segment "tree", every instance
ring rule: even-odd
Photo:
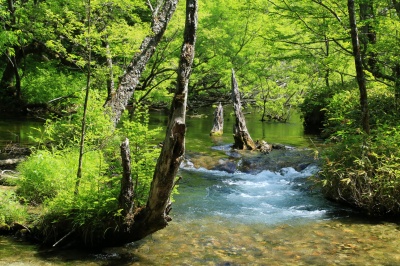
[[[165,227],[171,219],[168,215],[170,211],[170,196],[175,183],[176,174],[184,155],[185,149],[185,142],[186,126],[185,121],[187,102],[189,77],[191,73],[191,67],[193,62],[195,49],[197,22],[197,0],[186,0],[186,19],[184,37],[179,64],[179,68],[175,95],[171,105],[171,111],[164,141],[160,156],[157,163],[153,178],[147,203],[145,207],[135,214],[132,212],[130,207],[125,207],[127,214],[121,230],[117,233],[113,234],[112,240],[122,243],[140,239],[152,233]],[[121,183],[127,185],[120,190],[127,195],[120,197],[122,207],[128,203],[125,201],[131,197],[129,192],[134,190],[128,187],[134,186],[129,180],[129,169],[125,169],[124,179],[128,179]],[[121,144],[121,151],[125,150],[126,144]],[[123,155],[123,158],[129,162],[128,156]]]
[[[86,54],[84,18],[84,2],[75,0],[67,1],[50,0],[46,1],[21,1],[9,0],[7,5],[0,5],[0,14],[2,18],[0,25],[3,29],[0,33],[0,55],[3,60],[0,63],[0,99],[2,108],[8,104],[15,109],[23,108],[27,104],[41,104],[46,105],[49,100],[79,93],[85,76],[85,70],[87,59]],[[106,79],[111,85],[114,80],[114,74],[119,75],[126,62],[137,50],[144,36],[149,33],[149,28],[151,13],[147,10],[144,1],[134,0],[102,1],[92,0],[93,22],[91,28],[92,33],[93,60],[92,60],[94,87],[99,89],[105,87]],[[107,75],[102,74],[107,71]]]
[[[348,8],[350,25],[352,42],[354,59],[355,63],[357,77],[357,81],[359,88],[360,94],[361,118],[361,122],[364,132],[368,134],[370,133],[369,119],[368,100],[367,94],[366,81],[362,61],[359,42],[358,32],[355,15],[354,0],[348,0]]]

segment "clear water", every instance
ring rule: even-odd
[[[317,195],[307,193],[303,190],[304,180],[318,170],[315,166],[311,166],[298,173],[294,168],[285,168],[276,173],[265,169],[257,174],[251,174],[238,172],[231,174],[223,171],[209,170],[202,168],[186,167],[180,170],[183,180],[181,184],[180,195],[175,196],[176,202],[176,213],[184,217],[189,217],[193,219],[199,219],[205,216],[212,216],[217,220],[221,218],[248,224],[256,223],[275,224],[302,219],[324,219],[332,208],[324,199]],[[192,182],[201,185],[191,186]]]
[[[212,126],[212,110],[207,110],[208,117],[198,118],[188,118],[187,146],[188,160],[182,167],[179,173],[183,178],[179,185],[180,194],[174,196],[175,200],[172,212],[173,220],[168,227],[140,241],[122,247],[105,249],[100,252],[88,252],[80,250],[41,250],[36,247],[5,237],[0,237],[0,265],[400,265],[400,232],[396,223],[380,221],[372,221],[368,218],[358,217],[355,212],[330,203],[308,187],[306,179],[318,170],[315,166],[311,165],[300,171],[288,166],[273,171],[268,165],[258,171],[228,173],[224,171],[210,170],[209,166],[228,157],[235,163],[241,163],[240,158],[233,158],[227,155],[227,148],[232,141],[230,120],[226,118],[225,135],[219,138],[211,138],[207,135]],[[303,136],[301,121],[297,116],[287,124],[269,123],[260,123],[257,114],[247,114],[247,126],[254,139],[265,139],[272,144],[277,142],[297,147],[310,147],[317,140],[311,136]],[[152,113],[152,122],[154,126],[166,123],[165,114]],[[201,163],[195,160],[197,156],[201,157]]]

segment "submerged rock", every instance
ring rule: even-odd
[[[262,153],[251,151],[245,151],[231,150],[225,151],[225,156],[222,154],[217,155],[213,154],[197,153],[188,153],[187,158],[188,162],[182,167],[188,167],[188,166],[197,168],[201,167],[210,170],[215,170],[224,171],[228,173],[233,173],[239,171],[245,173],[249,173],[256,174],[262,171],[267,170],[275,172],[283,168],[292,167],[298,172],[302,171],[310,165],[319,163],[314,158],[314,152],[309,149],[297,149],[280,145],[280,149],[274,149],[267,155]]]
[[[220,159],[219,162],[220,163],[211,169],[214,170],[224,171],[228,173],[232,173],[236,172],[237,168],[237,162],[235,161],[230,160],[226,160]]]
[[[268,154],[272,151],[273,147],[273,146],[269,144],[265,141],[264,140],[258,141],[257,139],[256,144],[256,146],[259,151],[264,154]]]

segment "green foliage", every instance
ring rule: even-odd
[[[23,199],[31,204],[40,204],[48,200],[52,200],[57,197],[62,192],[64,197],[67,193],[73,195],[75,180],[76,182],[77,161],[78,151],[65,149],[51,151],[43,150],[39,150],[33,153],[28,160],[22,163],[17,167],[21,174],[21,178],[18,182],[18,193]],[[85,160],[84,165],[85,169],[84,174],[86,180],[94,181],[98,176],[102,176],[107,167],[101,152],[92,152],[87,152],[84,157]],[[87,186],[93,188],[89,184]]]
[[[85,85],[85,78],[83,74],[78,72],[72,72],[62,68],[57,68],[54,61],[47,61],[49,62],[44,62],[33,64],[34,68],[27,71],[27,75],[22,81],[22,85],[23,89],[22,93],[23,97],[27,103],[47,103],[51,100],[61,97],[69,96],[68,102],[63,102],[64,106],[74,104],[74,96],[78,94]]]
[[[85,79],[83,77],[87,63],[88,54],[87,41],[90,37],[93,74],[97,74],[97,68],[104,68],[107,56],[113,59],[112,67],[116,77],[121,73],[133,55],[138,50],[143,39],[149,33],[151,13],[145,1],[133,0],[103,1],[91,1],[92,19],[91,23],[90,36],[86,36],[88,24],[85,20],[86,2],[73,0],[67,1],[47,0],[49,1],[9,1],[14,4],[14,9],[8,7],[8,3],[0,4],[0,25],[3,30],[0,33],[0,54],[4,60],[0,61],[0,70],[2,74],[0,101],[6,104],[13,100],[19,103],[46,103],[50,100],[63,96],[70,96],[78,91],[83,87]],[[14,71],[18,71],[21,82],[21,99],[13,99],[16,95],[14,87],[17,83]],[[94,76],[95,83],[99,87],[105,88],[104,76]],[[56,107],[57,111],[67,107],[69,102],[64,105]],[[7,65],[16,68],[7,72]]]
[[[37,137],[31,139],[38,144],[38,148],[48,147],[52,147],[56,149],[61,149],[71,147],[76,147],[79,145],[83,110],[83,105],[84,91],[80,91],[77,95],[78,100],[75,104],[74,108],[76,111],[60,118],[48,119],[43,129],[38,129]],[[102,106],[104,103],[105,96],[97,91],[93,90],[90,93],[90,99],[88,105],[88,110],[86,120],[86,132],[85,141],[89,149],[100,149],[107,146],[112,142],[116,140],[115,136],[114,128],[109,117]]]
[[[104,174],[108,171],[108,166],[102,153],[98,151],[85,153],[83,163],[83,175],[80,183],[78,196],[74,194],[74,190],[76,178],[76,171],[70,174],[65,183],[63,188],[57,190],[57,194],[53,198],[49,198],[45,201],[46,211],[44,215],[44,219],[51,223],[67,222],[72,228],[87,227],[91,227],[95,228],[101,226],[102,222],[113,219],[114,215],[118,215],[118,209],[117,200],[120,188],[120,176],[110,177]],[[78,152],[73,152],[70,164],[74,164],[74,170],[77,170],[77,162]],[[40,226],[48,226],[48,224],[43,224]],[[71,158],[62,158],[66,160]]]
[[[146,204],[148,195],[156,164],[160,151],[156,141],[160,134],[161,128],[150,129],[148,128],[149,116],[143,107],[136,110],[134,119],[130,121],[126,119],[123,123],[122,129],[123,133],[130,141],[131,160],[132,178],[135,186],[134,195],[136,207],[142,206]]]
[[[303,96],[303,102],[299,104],[299,108],[302,114],[304,126],[306,131],[320,131],[326,121],[326,115],[327,107],[332,98],[336,93],[349,90],[348,88],[350,84],[351,85],[355,86],[354,82],[350,82],[349,84],[338,84],[334,86],[328,87],[323,84],[316,84],[305,92]]]
[[[262,114],[261,121],[270,120],[285,122],[290,118],[291,110],[293,106],[297,106],[300,94],[299,87],[290,77],[286,75],[292,67],[287,65],[285,62],[280,62],[275,65],[270,67],[266,71],[259,74],[259,87],[255,88],[252,94],[255,96],[256,104],[258,107],[262,109]],[[266,78],[265,75],[269,75]]]
[[[344,132],[352,130],[355,133],[361,126],[361,120],[360,122],[361,113],[359,105],[359,92],[355,89],[351,90],[349,89],[337,92],[329,98],[325,98],[326,104],[323,110],[325,113],[324,136],[336,138]],[[378,83],[369,83],[368,97],[368,101],[370,113],[370,124],[372,128],[377,128],[384,124],[396,126],[397,124],[398,115],[396,111],[395,101],[394,101],[389,88]]]
[[[400,151],[399,147],[400,135],[399,127],[393,127],[384,126],[374,132],[372,137],[364,136],[360,134],[348,133],[342,142],[334,146],[325,152],[326,162],[321,170],[320,174],[323,179],[323,185],[325,195],[330,198],[347,203],[362,209],[371,215],[400,215]]]
[[[3,226],[4,224],[11,225],[16,222],[23,224],[26,222],[28,216],[27,213],[26,207],[20,204],[17,197],[14,192],[10,191],[0,191],[0,226]]]
[[[344,129],[355,128],[360,127],[360,120],[361,114],[358,101],[357,100],[358,94],[357,90],[350,91],[346,90],[335,94],[330,98],[328,103],[324,109],[322,110],[326,112],[326,118],[324,127],[324,136],[330,136],[335,133],[340,133]]]
[[[120,129],[114,129],[108,116],[104,114],[99,95],[91,91],[92,97],[89,106],[87,120],[86,145],[83,161],[83,174],[80,180],[79,193],[75,194],[76,173],[78,165],[78,152],[80,117],[79,112],[70,116],[47,122],[41,136],[37,139],[42,149],[36,149],[29,158],[18,167],[22,177],[18,182],[18,196],[29,204],[43,204],[45,211],[36,222],[36,226],[46,235],[52,236],[59,233],[68,233],[68,230],[78,230],[93,238],[92,232],[106,231],[108,227],[113,227],[120,217],[121,211],[118,207],[118,198],[120,193],[122,172],[120,162],[118,145],[124,137],[130,138],[132,173],[135,187],[134,196],[134,206],[139,207],[145,205],[159,152],[157,138],[161,129],[148,129],[149,117],[145,109],[137,108],[134,121],[124,121]]]
[[[400,133],[398,123],[398,114],[391,88],[379,83],[368,82],[368,99],[370,114],[371,133],[367,136],[362,132],[360,119],[361,115],[359,104],[359,92],[355,89],[336,92],[327,102],[326,109],[325,131],[336,144],[325,150],[324,154],[326,161],[320,173],[322,180],[325,195],[330,198],[347,203],[363,210],[370,215],[391,215],[396,216],[400,215],[400,170],[400,151],[399,147]]]
[[[42,203],[44,207],[44,211],[34,222],[35,227],[40,230],[42,234],[48,237],[54,237],[59,233],[63,234],[75,229],[90,236],[90,232],[97,232],[106,230],[108,222],[118,218],[119,214],[117,198],[120,190],[120,176],[108,176],[109,166],[107,163],[102,151],[92,151],[84,153],[83,162],[83,174],[80,180],[79,195],[74,193],[77,166],[78,150],[71,150],[65,149],[61,151],[52,152],[46,151],[37,151],[25,162],[19,168],[23,177],[19,183],[18,195],[30,203]]]
[[[35,205],[43,203],[45,199],[55,197],[60,190],[65,189],[69,189],[67,185],[72,183],[74,179],[74,174],[76,167],[71,159],[71,156],[66,156],[67,152],[61,154],[60,152],[38,151],[32,154],[29,159],[18,166],[18,170],[21,174],[21,177],[18,183],[19,187],[18,190],[18,194],[30,203]]]

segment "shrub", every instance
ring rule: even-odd
[[[315,88],[310,89],[305,92],[303,102],[299,106],[300,110],[304,119],[304,127],[306,132],[319,132],[323,129],[325,121],[327,120],[326,111],[331,109],[328,106],[333,97],[338,93],[345,91],[349,91],[353,86],[353,82],[342,84],[334,84],[330,87],[323,86]]]
[[[47,119],[43,129],[37,129],[38,133],[36,138],[32,137],[32,139],[37,145],[39,149],[45,148],[62,149],[70,147],[75,147],[79,146],[83,110],[82,106],[85,95],[83,91],[79,96],[81,104],[76,105],[76,111],[62,117],[55,117]],[[113,125],[110,118],[106,113],[102,106],[104,103],[104,95],[103,95],[96,91],[91,91],[86,120],[85,142],[89,149],[102,149],[115,143],[116,138],[119,134],[114,129]]]
[[[326,115],[324,127],[324,133],[338,143],[325,150],[326,161],[320,173],[323,179],[324,192],[327,197],[336,200],[345,202],[362,209],[372,215],[400,215],[400,158],[400,152],[399,148],[400,134],[398,123],[398,114],[392,91],[384,85],[376,83],[369,83],[368,100],[370,115],[369,121],[371,129],[370,135],[366,135],[362,132],[360,123],[361,115],[359,104],[359,90],[342,91],[332,96],[324,110]]]
[[[58,68],[55,62],[51,61],[36,63],[32,68],[28,70],[26,75],[22,80],[22,95],[26,102],[35,104],[40,103],[46,103],[49,101],[59,97],[63,97],[79,93],[85,85],[85,77],[83,73],[75,72],[66,70],[62,70]],[[29,56],[27,60],[30,60]]]
[[[23,224],[26,222],[28,216],[27,212],[26,207],[20,204],[17,197],[14,192],[10,191],[0,191],[0,227],[4,225],[4,224],[11,225],[16,222]]]
[[[128,137],[130,141],[132,177],[135,185],[134,196],[135,209],[146,204],[155,166],[159,152],[157,137],[161,129],[148,129],[149,115],[139,107],[135,116],[135,121],[129,121],[124,118],[121,128],[115,129],[111,126],[111,121],[104,113],[104,109],[95,106],[102,106],[91,102],[88,114],[85,151],[83,162],[83,174],[79,184],[79,193],[75,193],[76,175],[78,164],[79,136],[79,126],[81,122],[78,115],[73,115],[53,121],[48,120],[41,136],[38,140],[41,144],[37,146],[43,149],[35,149],[31,156],[18,167],[22,177],[18,183],[18,195],[31,204],[43,204],[45,211],[36,222],[36,227],[46,238],[50,237],[55,241],[72,231],[86,235],[89,242],[94,237],[101,237],[101,233],[114,228],[121,217],[121,211],[118,205],[122,173],[119,145],[122,139]]]
[[[378,130],[376,130],[369,136],[364,136],[360,134],[346,134],[342,141],[331,148],[326,153],[326,162],[320,173],[323,178],[324,192],[327,197],[335,200],[345,202],[362,209],[371,215],[400,215],[400,151],[398,146],[400,142],[400,127],[381,126]]]
[[[161,128],[156,128],[151,130],[148,128],[149,118],[149,114],[145,111],[143,106],[136,111],[134,120],[130,121],[126,119],[123,122],[122,130],[124,135],[130,140],[131,161],[132,177],[135,186],[134,195],[135,203],[138,207],[146,204],[148,193],[149,195],[150,186],[160,150],[157,144],[157,138],[160,134]]]
[[[361,127],[361,114],[359,102],[359,92],[356,90],[338,92],[332,96],[327,105],[323,110],[325,111],[324,136],[327,137],[333,136],[335,139],[345,131],[354,131]],[[380,127],[382,124],[393,125],[397,124],[398,115],[396,111],[395,101],[394,101],[392,92],[388,88],[376,85],[375,86],[371,86],[368,92],[368,102],[370,118],[369,122],[372,129]]]
[[[76,180],[78,150],[49,151],[45,150],[38,150],[31,155],[29,159],[19,165],[17,170],[21,173],[21,177],[18,183],[18,193],[23,199],[31,204],[36,205],[55,198],[60,192],[74,194],[74,187]],[[84,156],[84,179],[88,182],[94,181],[93,187],[96,183],[93,176],[102,175],[107,167],[101,152],[87,152]]]

